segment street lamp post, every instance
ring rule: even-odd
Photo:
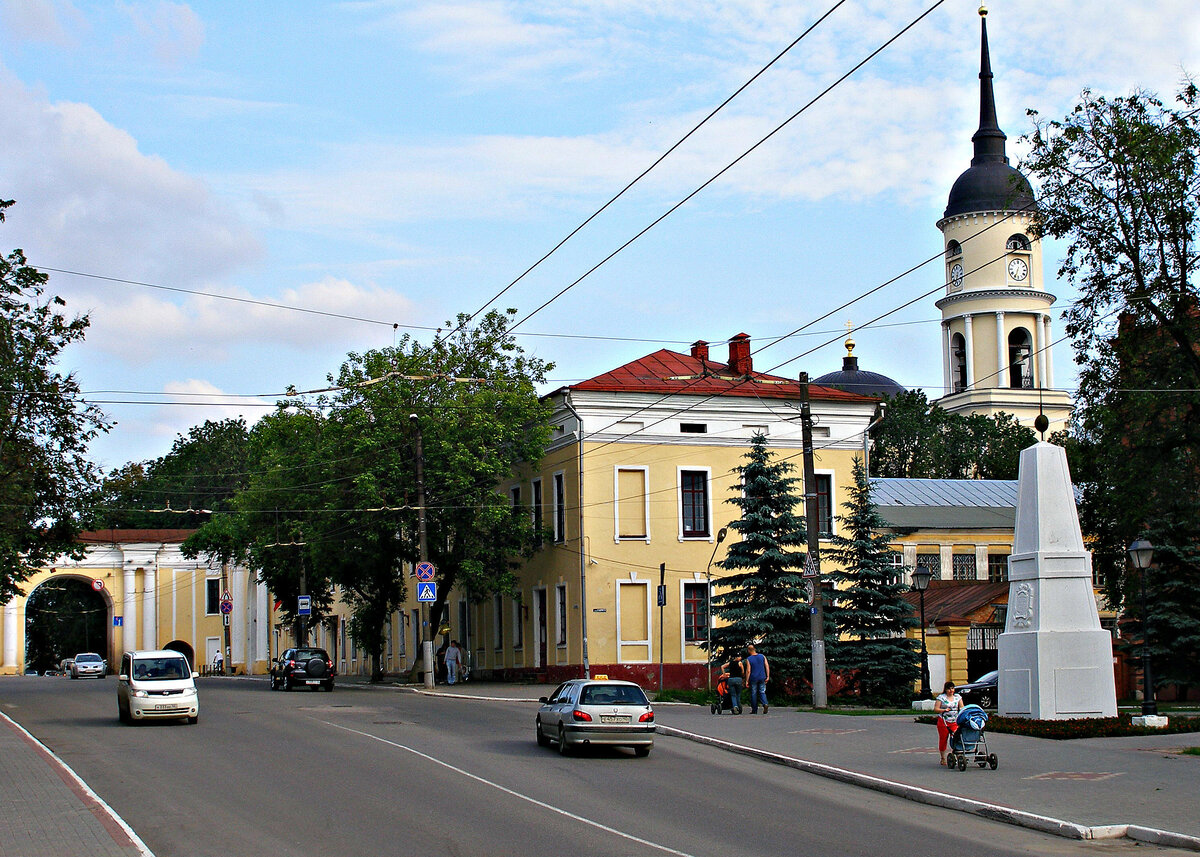
[[[727,536],[727,528],[723,527],[718,531],[714,548],[706,569],[706,575],[707,589],[705,607],[706,636],[707,640],[706,647],[706,689],[711,692],[712,641],[711,628],[712,617],[711,612],[711,569],[717,549]]]
[[[1147,540],[1139,538],[1131,544],[1127,551],[1131,564],[1139,570],[1141,578],[1140,600],[1141,604],[1143,689],[1142,716],[1157,716],[1157,711],[1149,640],[1146,598],[1146,577],[1153,558],[1154,547]]]
[[[929,585],[932,574],[929,568],[919,567],[912,572],[913,585],[919,593],[921,633],[921,687],[920,692],[922,699],[928,699],[931,695],[928,655],[926,641],[925,592]]]

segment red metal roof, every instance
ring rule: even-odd
[[[959,580],[931,580],[925,594],[925,613],[927,622],[931,624],[968,624],[975,612],[994,604],[1008,604],[1009,583]],[[901,596],[916,609],[920,602],[919,592],[909,590]]]
[[[181,543],[198,530],[194,528],[184,529],[109,529],[83,532],[79,534],[77,541],[90,544],[146,543],[150,542]]]
[[[570,386],[570,390],[602,392],[641,392],[657,394],[683,394],[795,399],[800,397],[800,383],[796,380],[754,371],[744,376],[736,376],[727,364],[662,349],[592,378]],[[874,401],[873,398],[826,387],[810,384],[810,399],[856,402]]]

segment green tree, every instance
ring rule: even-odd
[[[1017,479],[1020,451],[1034,444],[1037,438],[1033,430],[1019,424],[1011,414],[1000,413],[990,417],[978,414],[967,416],[951,413],[936,404],[931,404],[923,390],[902,392],[889,400],[886,417],[872,432],[874,446],[870,461],[872,476],[899,478]]]
[[[1125,566],[1124,549],[1138,536],[1147,536],[1156,547],[1156,566],[1147,577],[1150,641],[1158,681],[1196,685],[1200,676],[1200,500],[1200,308],[1194,278],[1198,260],[1196,237],[1200,207],[1200,92],[1187,81],[1172,108],[1144,91],[1111,99],[1084,92],[1078,105],[1061,121],[1036,120],[1029,155],[1022,166],[1042,184],[1042,202],[1036,220],[1037,234],[1067,240],[1067,253],[1059,272],[1080,291],[1065,317],[1081,370],[1074,419],[1073,477],[1082,490],[1080,516],[1110,600],[1128,615],[1138,616],[1142,580]]]
[[[919,673],[918,657],[914,641],[905,636],[905,631],[918,625],[911,607],[902,597],[907,588],[891,561],[890,544],[896,534],[880,514],[871,494],[871,487],[861,459],[855,457],[848,501],[843,504],[845,514],[837,516],[841,525],[824,555],[833,559],[839,565],[827,575],[838,585],[831,613],[840,638],[838,646],[838,667],[847,678],[850,687],[864,698],[889,703],[906,703],[912,697],[912,686]]]
[[[110,427],[102,411],[84,401],[74,374],[61,374],[54,365],[64,347],[83,339],[89,323],[86,315],[68,319],[62,314],[66,301],[45,295],[46,275],[27,265],[25,256],[19,249],[0,259],[0,604],[16,594],[20,583],[59,554],[80,558],[84,547],[75,541],[77,533],[86,526],[100,478],[86,456],[88,442]],[[0,222],[13,202],[0,200]]]
[[[753,642],[771,663],[772,675],[794,691],[810,672],[812,643],[808,597],[803,576],[807,540],[804,518],[795,511],[803,506],[796,490],[798,479],[789,475],[795,469],[789,461],[777,459],[767,447],[764,434],[755,434],[744,464],[735,469],[741,478],[727,502],[739,507],[741,515],[729,525],[739,535],[717,566],[731,572],[720,580],[720,591],[713,596],[712,614],[725,623],[712,629],[713,654],[723,658]],[[833,661],[831,646],[827,660]]]
[[[198,526],[208,520],[209,512],[229,510],[232,497],[246,484],[248,460],[248,431],[244,418],[231,418],[219,421],[207,421],[178,436],[167,454],[153,461],[129,463],[111,472],[103,483],[103,526],[122,528],[169,528]]]

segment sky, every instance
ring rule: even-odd
[[[861,366],[938,397],[942,382],[938,297],[941,261],[925,265],[843,310],[835,309],[940,253],[938,222],[953,180],[969,165],[978,117],[979,21],[976,1],[946,0],[849,77],[840,79],[937,2],[820,0],[361,0],[357,2],[216,2],[0,0],[0,198],[16,200],[0,230],[0,249],[23,248],[31,264],[51,274],[49,290],[92,321],[85,341],[69,347],[60,363],[117,424],[91,448],[104,470],[164,455],[178,435],[208,419],[262,416],[285,388],[322,388],[350,353],[391,346],[405,332],[427,342],[448,319],[489,306],[517,308],[519,344],[554,365],[546,390],[585,379],[664,347],[680,351],[702,338],[722,360],[729,336],[750,334],[756,370],[817,376],[840,368],[849,321]],[[1015,165],[1036,109],[1045,119],[1065,116],[1085,88],[1109,96],[1145,89],[1172,97],[1186,73],[1200,73],[1200,14],[1194,1],[997,0],[989,4],[988,28],[999,118]],[[629,191],[497,300],[488,303],[832,8],[828,17]],[[1073,292],[1055,279],[1063,247],[1047,243],[1044,274],[1058,314]],[[1055,345],[1054,382],[1070,391],[1075,374],[1069,341]]]

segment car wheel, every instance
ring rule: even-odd
[[[558,750],[561,756],[569,756],[572,752],[566,739],[565,730],[560,724],[558,731]]]
[[[537,744],[541,747],[546,747],[550,746],[551,742],[544,734],[542,730],[542,725],[540,719],[538,719],[535,724],[535,731]]]
[[[334,684],[333,680],[331,680],[323,685],[323,690],[326,692],[332,692],[334,688]]]
[[[977,704],[982,708],[989,709],[994,707],[994,701],[993,694],[989,692],[986,692],[980,695],[979,700]]]
[[[126,725],[130,725],[131,719],[127,711],[118,704],[118,716],[119,722]]]
[[[647,757],[650,753],[652,747],[646,746],[636,746],[634,749],[636,756],[642,758]]]
[[[189,725],[193,725],[197,724],[199,719],[198,715],[196,716],[190,716],[186,718]]]
[[[288,692],[292,691],[292,681],[290,676],[285,676],[283,679],[283,691]]]

